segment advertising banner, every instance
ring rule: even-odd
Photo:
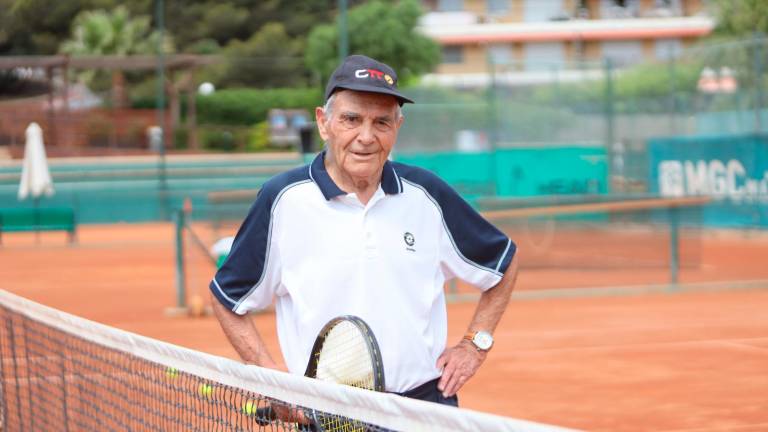
[[[708,136],[663,138],[648,140],[650,191],[666,197],[696,196],[700,195],[711,196],[714,202],[705,208],[704,219],[705,224],[721,226],[768,226],[768,135],[743,135],[739,136]]]

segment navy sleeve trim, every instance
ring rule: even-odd
[[[462,199],[456,194],[454,204],[463,207],[456,212],[448,211],[452,216],[471,215],[474,220],[468,221],[475,228],[477,232],[460,232],[458,221],[448,220],[444,209],[439,200],[422,185],[408,179],[401,177],[403,181],[423,191],[436,207],[441,216],[441,220],[456,253],[465,262],[481,270],[489,272],[497,276],[503,276],[503,273],[509,265],[516,249],[514,243],[505,235],[484,219]],[[489,256],[487,252],[490,245],[500,252],[495,252]],[[466,256],[459,244],[471,254],[471,258]],[[458,243],[455,234],[461,234]],[[448,199],[442,197],[446,206]],[[453,191],[446,185],[445,190]],[[500,250],[503,244],[505,249]]]
[[[263,282],[266,272],[271,245],[271,239],[273,231],[274,221],[274,212],[277,205],[282,196],[291,188],[306,183],[311,182],[311,180],[304,180],[289,185],[282,189],[274,201],[270,211],[270,222],[267,236],[265,258],[264,265],[262,269],[260,278],[245,295],[241,297],[239,301],[235,304],[234,308],[239,307],[242,302],[250,296],[253,292]]]
[[[312,181],[305,166],[279,175],[268,181],[260,191],[245,220],[238,231],[228,258],[218,271],[208,287],[220,303],[232,310],[236,309],[263,283],[266,276],[274,226],[274,212],[282,196],[292,187]]]

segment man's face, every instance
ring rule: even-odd
[[[321,108],[317,108],[316,113],[320,135],[327,144],[330,161],[343,177],[380,181],[381,170],[396,141],[399,129],[403,120],[399,113],[397,99],[392,96],[374,93],[344,90],[336,92],[328,117]]]

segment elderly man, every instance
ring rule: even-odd
[[[457,406],[456,392],[481,366],[493,344],[492,334],[508,304],[517,271],[516,248],[513,242],[474,211],[452,188],[428,171],[388,160],[403,121],[400,106],[410,100],[398,91],[396,74],[389,66],[364,56],[354,55],[345,59],[328,81],[325,106],[316,108],[317,126],[327,148],[310,164],[275,176],[264,185],[236,237],[230,255],[210,284],[217,316],[228,338],[245,362],[278,369],[253,323],[243,314],[275,304],[280,345],[289,372],[300,374],[305,370],[316,334],[328,320],[341,315],[357,315],[368,323],[379,341],[388,391],[415,398]],[[447,319],[444,282],[457,276],[483,291],[464,339],[446,349]]]

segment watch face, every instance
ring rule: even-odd
[[[482,350],[486,350],[490,349],[493,343],[493,337],[489,333],[482,331],[475,333],[473,341],[478,348]]]

